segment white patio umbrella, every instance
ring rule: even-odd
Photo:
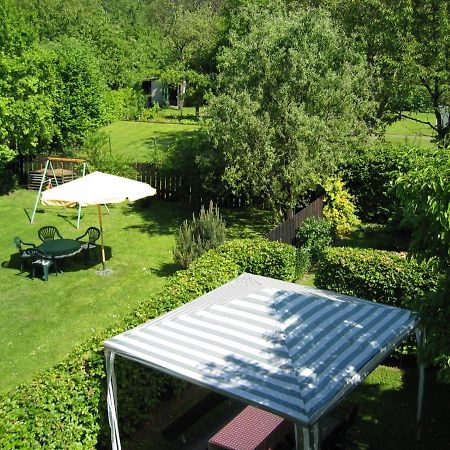
[[[46,205],[56,205],[70,207],[77,205],[83,206],[98,205],[99,222],[101,234],[102,261],[103,271],[104,274],[109,273],[105,267],[105,258],[103,232],[101,209],[101,204],[118,203],[128,200],[133,201],[156,194],[156,189],[145,183],[114,175],[107,174],[97,171],[77,179],[50,189],[42,193],[41,202]]]

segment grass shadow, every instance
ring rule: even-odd
[[[178,202],[171,202],[160,200],[150,199],[142,199],[144,200],[131,203],[123,210],[124,215],[139,214],[145,223],[137,225],[132,225],[124,227],[125,230],[130,229],[135,229],[148,234],[174,235],[178,230],[182,222],[191,216],[189,208]]]

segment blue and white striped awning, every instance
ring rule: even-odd
[[[243,274],[234,280],[158,318],[107,340],[104,345],[109,354],[117,354],[280,415],[304,426],[312,425],[353,387],[364,379],[397,344],[417,326],[417,317],[409,311],[347,296],[250,274]]]

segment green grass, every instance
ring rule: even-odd
[[[17,235],[26,242],[40,243],[36,230],[45,225],[55,225],[64,237],[74,238],[82,234],[88,226],[98,226],[97,207],[84,208],[80,229],[76,229],[76,210],[53,207],[38,210],[34,223],[30,224],[26,213],[31,214],[37,192],[20,190],[8,196],[0,196],[0,258],[2,265],[0,272],[0,285],[3,291],[0,300],[0,344],[2,351],[0,362],[0,391],[6,390],[33,377],[38,370],[52,366],[95,331],[107,327],[134,309],[139,302],[155,293],[163,284],[165,278],[177,269],[171,257],[175,234],[183,219],[193,216],[189,209],[177,203],[151,200],[147,203],[123,203],[110,207],[110,215],[103,214],[104,237],[107,253],[111,254],[106,266],[114,271],[111,276],[103,277],[95,273],[102,265],[93,263],[86,267],[82,258],[65,262],[63,268],[64,273],[57,276],[51,272],[47,283],[40,278],[31,279],[28,272],[20,273],[20,261],[11,240]],[[254,235],[268,227],[264,225],[265,215],[252,212],[222,211],[228,224],[230,237],[245,237]]]
[[[397,143],[405,143],[420,147],[433,147],[434,145],[431,141],[432,136],[434,135],[433,131],[429,126],[407,119],[403,119],[393,123],[387,127],[385,137],[388,142]],[[433,113],[411,113],[410,116],[424,121],[428,121],[433,124],[435,123],[435,117]]]
[[[166,123],[155,123],[120,121],[116,121],[101,130],[109,136],[112,152],[115,154],[130,157],[136,162],[146,162],[152,159],[152,161],[162,159],[164,153],[170,145],[174,143],[177,138],[182,138],[198,130],[198,125],[189,125]]]

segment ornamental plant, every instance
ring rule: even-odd
[[[344,237],[360,225],[361,222],[356,214],[356,208],[353,202],[353,198],[349,192],[345,189],[345,186],[342,180],[336,177],[333,177],[326,180],[323,185],[325,192],[324,201],[325,205],[323,211],[323,217],[331,223],[336,237],[340,238]]]
[[[175,262],[183,268],[189,267],[189,265],[206,251],[217,247],[225,241],[226,234],[225,231],[225,223],[220,215],[218,207],[214,206],[213,202],[210,202],[209,208],[206,212],[202,205],[198,218],[194,214],[191,222],[184,221],[179,230],[173,252]]]

